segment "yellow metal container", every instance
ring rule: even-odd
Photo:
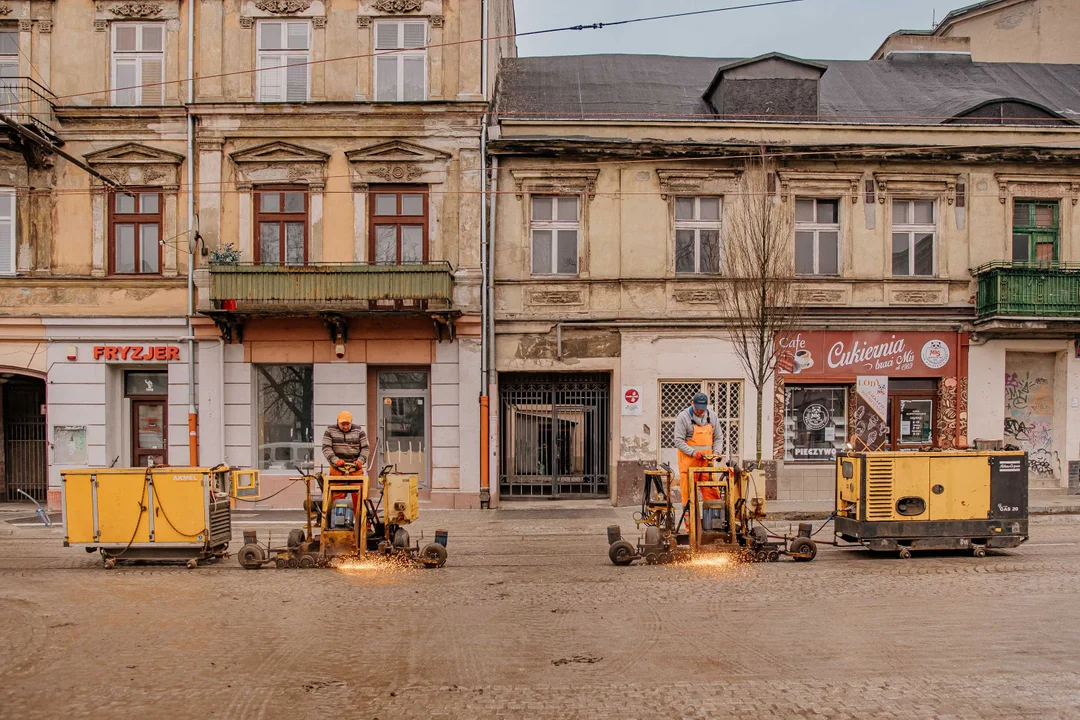
[[[1021,451],[941,451],[937,452],[882,452],[846,453],[836,459],[836,533],[843,540],[862,544],[873,550],[894,550],[907,557],[912,549],[944,549],[971,548],[978,555],[992,547],[1015,547],[1028,538],[1028,485],[1027,456]]]
[[[419,516],[418,491],[418,476],[393,473],[385,476],[383,483],[383,502],[385,522],[400,525],[404,525],[415,521]]]
[[[62,471],[62,502],[66,545],[100,550],[110,565],[117,559],[131,560],[164,559],[196,561],[202,559],[223,556],[231,539],[230,495],[238,478],[236,472],[224,465],[211,468],[150,467],[146,468],[89,468]],[[253,480],[250,475],[240,476],[239,480],[258,486],[257,471],[243,471],[257,473]]]

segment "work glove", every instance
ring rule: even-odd
[[[704,452],[700,450],[698,450],[694,452],[694,458],[700,460],[704,457]]]
[[[345,466],[345,461],[339,458],[338,458],[333,461],[334,466],[338,468],[341,468]]]

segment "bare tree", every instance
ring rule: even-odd
[[[775,169],[763,155],[747,163],[741,179],[741,190],[734,197],[728,216],[724,245],[724,280],[719,289],[719,304],[731,326],[731,336],[736,352],[757,395],[756,417],[757,425],[756,459],[759,465],[762,459],[763,417],[763,390],[774,376],[780,352],[779,339],[796,329],[802,314],[795,282],[795,264],[792,202],[783,202],[775,190],[776,180]]]

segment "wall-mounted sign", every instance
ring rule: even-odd
[[[857,380],[856,389],[858,395],[871,410],[875,412],[882,421],[886,421],[888,412],[888,376],[859,376]]]
[[[779,339],[778,367],[780,374],[831,378],[864,375],[877,375],[889,377],[946,377],[956,375],[957,333],[901,332],[897,333],[808,331],[790,334]]]
[[[176,346],[118,346],[107,345],[103,346],[95,346],[93,350],[93,360],[118,361],[165,361],[180,360],[180,348]]]
[[[622,416],[638,416],[642,415],[641,397],[641,388],[633,386],[623,386],[623,397]]]

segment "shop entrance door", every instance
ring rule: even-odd
[[[378,376],[379,393],[378,400],[380,409],[378,439],[378,450],[376,472],[384,465],[394,465],[398,473],[417,474],[421,495],[428,496],[431,488],[429,468],[427,430],[430,424],[429,375],[428,370],[410,370],[406,371],[379,371]]]
[[[892,450],[920,450],[933,448],[934,442],[934,422],[935,398],[931,395],[905,394],[890,398],[891,412],[891,426]]]
[[[131,453],[132,467],[145,467],[149,465],[164,465],[167,461],[167,436],[168,386],[167,372],[127,371],[125,375],[125,395],[130,401]]]

